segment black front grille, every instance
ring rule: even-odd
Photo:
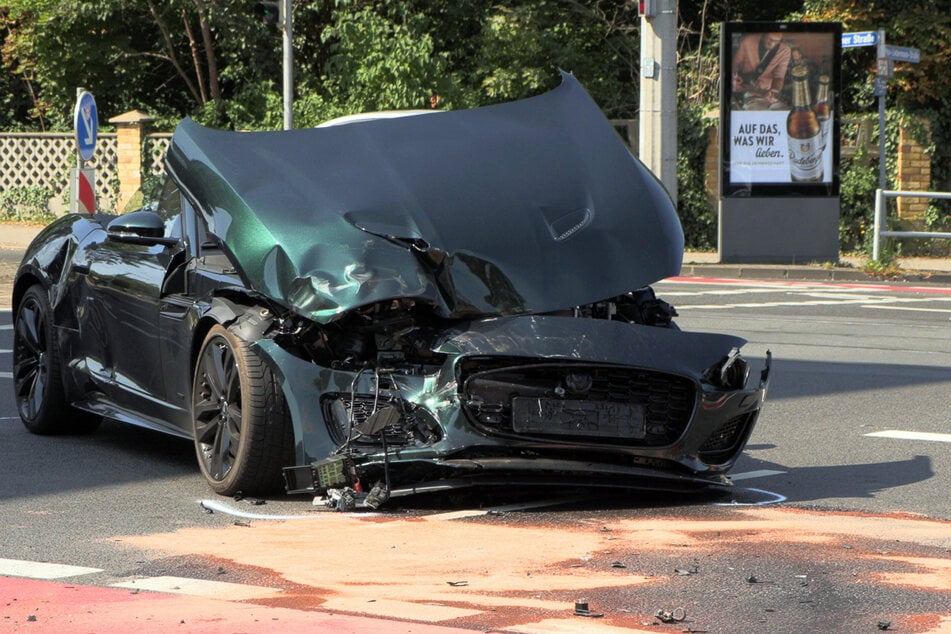
[[[622,366],[561,363],[528,363],[524,360],[469,359],[461,369],[460,381],[463,405],[469,419],[492,431],[521,434],[534,437],[557,438],[636,446],[662,446],[672,443],[684,432],[692,414],[696,398],[696,384],[688,378],[659,372]],[[565,425],[554,423],[548,430],[535,418],[525,425],[513,420],[513,402],[515,398],[557,411],[561,402],[582,410],[585,404],[604,404],[604,412],[617,411],[644,418],[636,422],[640,431],[632,438],[630,425],[609,425],[609,431],[579,424],[578,429],[566,434]],[[620,404],[626,406],[612,409],[608,404]],[[516,411],[525,410],[521,405]]]

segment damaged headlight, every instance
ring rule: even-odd
[[[703,376],[704,380],[714,386],[726,390],[740,390],[745,388],[750,374],[750,365],[740,354],[739,348],[734,347],[727,356],[706,371]]]

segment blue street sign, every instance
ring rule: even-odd
[[[905,47],[889,45],[885,45],[885,58],[901,62],[920,63],[920,50],[916,48]]]
[[[74,114],[74,126],[78,151],[81,159],[85,161],[92,158],[95,148],[98,132],[98,116],[94,97],[91,93],[83,91],[78,98]]]
[[[864,32],[842,33],[841,46],[844,48],[855,47],[874,46],[878,44],[878,31],[868,31]]]

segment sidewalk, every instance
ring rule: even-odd
[[[897,276],[886,279],[870,276],[862,269],[869,259],[861,256],[840,256],[838,263],[794,264],[764,264],[746,263],[721,264],[717,253],[688,251],[684,255],[681,276],[686,277],[741,279],[858,282],[877,282],[886,281],[894,283],[951,285],[951,258],[922,258],[918,257],[898,258],[898,264],[901,271]]]
[[[291,607],[278,607],[253,603],[222,600],[205,597],[142,592],[69,583],[21,578],[0,577],[0,590],[5,606],[0,609],[4,631],[20,631],[35,634],[59,634],[64,632],[110,634],[166,634],[170,632],[187,632],[191,634],[220,634],[226,632],[240,632],[244,634],[269,634],[273,632],[334,632],[342,634],[460,634],[469,630],[426,623],[334,613],[315,607],[295,608],[292,596],[288,601]]]

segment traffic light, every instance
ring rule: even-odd
[[[261,1],[255,3],[253,7],[254,15],[267,25],[272,26],[277,25],[280,15],[280,2],[269,2]]]

